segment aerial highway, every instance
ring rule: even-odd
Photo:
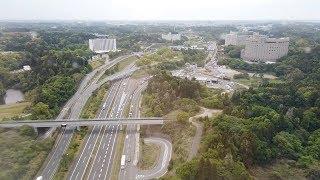
[[[118,179],[123,180],[146,179],[154,179],[159,178],[164,175],[167,171],[168,166],[171,158],[172,150],[172,144],[168,140],[160,138],[154,138],[152,137],[144,139],[145,143],[150,143],[160,145],[161,149],[160,157],[158,159],[157,165],[153,168],[149,170],[142,170],[144,171],[139,170],[137,166],[139,155],[139,125],[127,125],[126,133],[126,137],[124,142],[123,155],[125,155],[126,160],[124,168],[120,170]],[[139,118],[140,114],[139,110],[141,94],[146,88],[147,84],[146,80],[139,81],[134,83],[139,85],[136,89],[133,95],[130,108],[130,115],[134,118]]]
[[[107,129],[107,133],[106,135],[102,137],[102,141],[100,142],[106,142],[106,143],[105,147],[102,143],[98,147],[97,153],[95,155],[92,165],[88,170],[88,179],[95,179],[99,180],[110,179],[114,162],[115,147],[116,147],[118,140],[118,134],[119,130],[123,127],[119,126],[111,126]],[[131,91],[128,84],[128,79],[124,79],[121,83],[121,85],[119,89],[116,104],[115,104],[113,109],[110,113],[110,117],[122,117],[126,105],[129,99],[130,91]]]
[[[139,147],[139,141],[138,126],[134,125],[128,125],[126,131],[126,135],[122,155],[125,155],[126,159],[126,164],[124,168],[120,170],[119,175],[119,179],[122,180],[131,179],[135,179],[137,172],[137,160],[136,160],[139,153],[138,145]],[[140,81],[136,82],[132,82],[136,84],[140,84],[138,87],[137,85],[131,101],[130,112],[130,116],[134,117],[135,118],[139,117],[139,108],[141,95],[142,91],[146,88],[148,82],[144,82],[140,80]]]
[[[84,141],[84,146],[81,150],[75,161],[70,169],[68,176],[68,179],[83,179],[87,168],[89,163],[92,158],[91,157],[96,146],[95,146],[98,142],[99,139],[101,139],[101,132],[105,132],[103,131],[107,128],[106,127],[100,126],[94,126],[90,133],[89,132]],[[109,113],[109,112],[112,108],[112,105],[116,97],[117,92],[119,87],[121,83],[120,82],[116,82],[116,83],[112,85],[108,93],[106,100],[103,105],[98,116],[99,117],[107,117]]]
[[[122,56],[112,61],[108,61],[103,68],[99,68],[99,70],[93,73],[89,73],[82,83],[81,83],[80,87],[73,97],[67,102],[63,111],[59,115],[57,119],[61,119],[69,114],[68,119],[78,119],[85,104],[93,92],[103,84],[98,83],[99,78],[103,75],[106,70],[116,64],[115,62],[119,62],[127,58],[129,56]],[[62,156],[68,147],[70,142],[73,135],[74,127],[66,127],[59,135],[53,149],[49,154],[41,169],[38,174],[38,176],[42,176],[45,179],[52,179],[59,166]],[[122,72],[114,76],[114,78],[118,78],[127,74]],[[128,73],[133,73],[128,69],[122,70]]]
[[[99,79],[101,78],[105,71],[113,66],[117,63],[118,63],[127,58],[131,56],[125,55],[127,56],[122,56],[115,59],[111,61],[107,61],[110,59],[106,58],[105,63],[101,66],[86,75],[81,82],[76,92],[67,102],[64,106],[59,114],[56,119],[62,119],[66,118],[70,119],[71,116],[67,117],[68,113],[73,109],[76,109],[73,107],[83,94],[84,90],[90,86],[91,85],[96,84]],[[46,138],[50,136],[55,129],[51,128],[42,138]],[[74,112],[73,110],[74,114],[80,113],[78,112]],[[99,87],[102,85],[101,83]],[[117,78],[119,77],[114,77]]]
[[[139,106],[140,96],[147,83],[143,82],[141,83],[133,82],[128,78],[137,68],[133,63],[128,66],[122,71],[101,79],[103,74],[106,69],[112,67],[115,63],[98,69],[95,73],[89,74],[81,84],[76,94],[68,102],[60,116],[59,114],[60,119],[56,119],[56,125],[63,122],[67,125],[59,135],[53,149],[38,175],[46,179],[52,179],[59,166],[61,158],[68,146],[70,142],[75,128],[71,126],[93,125],[92,129],[84,139],[84,146],[80,149],[77,157],[70,168],[67,179],[110,179],[114,160],[115,148],[117,141],[118,133],[122,128],[122,124],[127,124],[126,138],[123,151],[122,153],[127,154],[127,159],[128,163],[124,171],[119,172],[119,179],[135,179],[135,177],[151,177],[149,178],[159,177],[165,173],[171,156],[170,144],[166,146],[159,140],[158,144],[162,147],[163,151],[166,155],[159,159],[161,166],[157,166],[157,169],[152,170],[151,174],[147,176],[147,172],[141,172],[137,169],[136,164],[137,160],[131,161],[137,158],[138,151],[139,137],[136,124],[162,124],[164,119],[139,118]],[[79,117],[85,104],[93,92],[106,82],[113,81],[106,98],[96,119],[88,120],[84,120],[81,125]],[[124,109],[131,101],[130,112],[130,119],[124,118]],[[61,120],[68,115],[68,121]],[[116,61],[121,61],[121,58]]]

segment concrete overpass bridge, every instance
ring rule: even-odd
[[[159,117],[153,117],[149,118],[116,118],[94,119],[76,119],[46,120],[34,120],[12,121],[8,121],[2,122],[0,123],[0,127],[7,128],[14,128],[19,127],[25,125],[30,126],[35,128],[39,128],[58,127],[60,126],[65,127],[65,126],[72,127],[84,126],[105,125],[128,125],[132,124],[137,125],[137,124],[142,125],[159,125],[163,124],[166,119]]]

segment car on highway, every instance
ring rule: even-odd
[[[66,127],[67,125],[68,124],[65,123],[61,124],[61,127]]]
[[[123,170],[125,168],[126,156],[127,155],[122,155],[121,160],[121,170]]]

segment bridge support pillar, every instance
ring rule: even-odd
[[[37,127],[33,127],[34,133],[35,131],[38,135],[39,134],[38,129]]]
[[[39,134],[38,129],[37,127],[33,127],[34,131],[37,135]]]

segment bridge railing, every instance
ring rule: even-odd
[[[34,127],[55,127],[63,125],[64,126],[81,126],[102,125],[113,125],[120,124],[124,125],[133,124],[149,125],[156,124],[162,124],[169,119],[167,119],[160,117],[153,117],[149,118],[114,118],[92,119],[66,119],[56,120],[58,119],[52,120],[34,120],[12,121],[8,121],[2,122],[0,123],[0,127],[4,127],[8,128],[17,127],[21,126],[26,125]]]

